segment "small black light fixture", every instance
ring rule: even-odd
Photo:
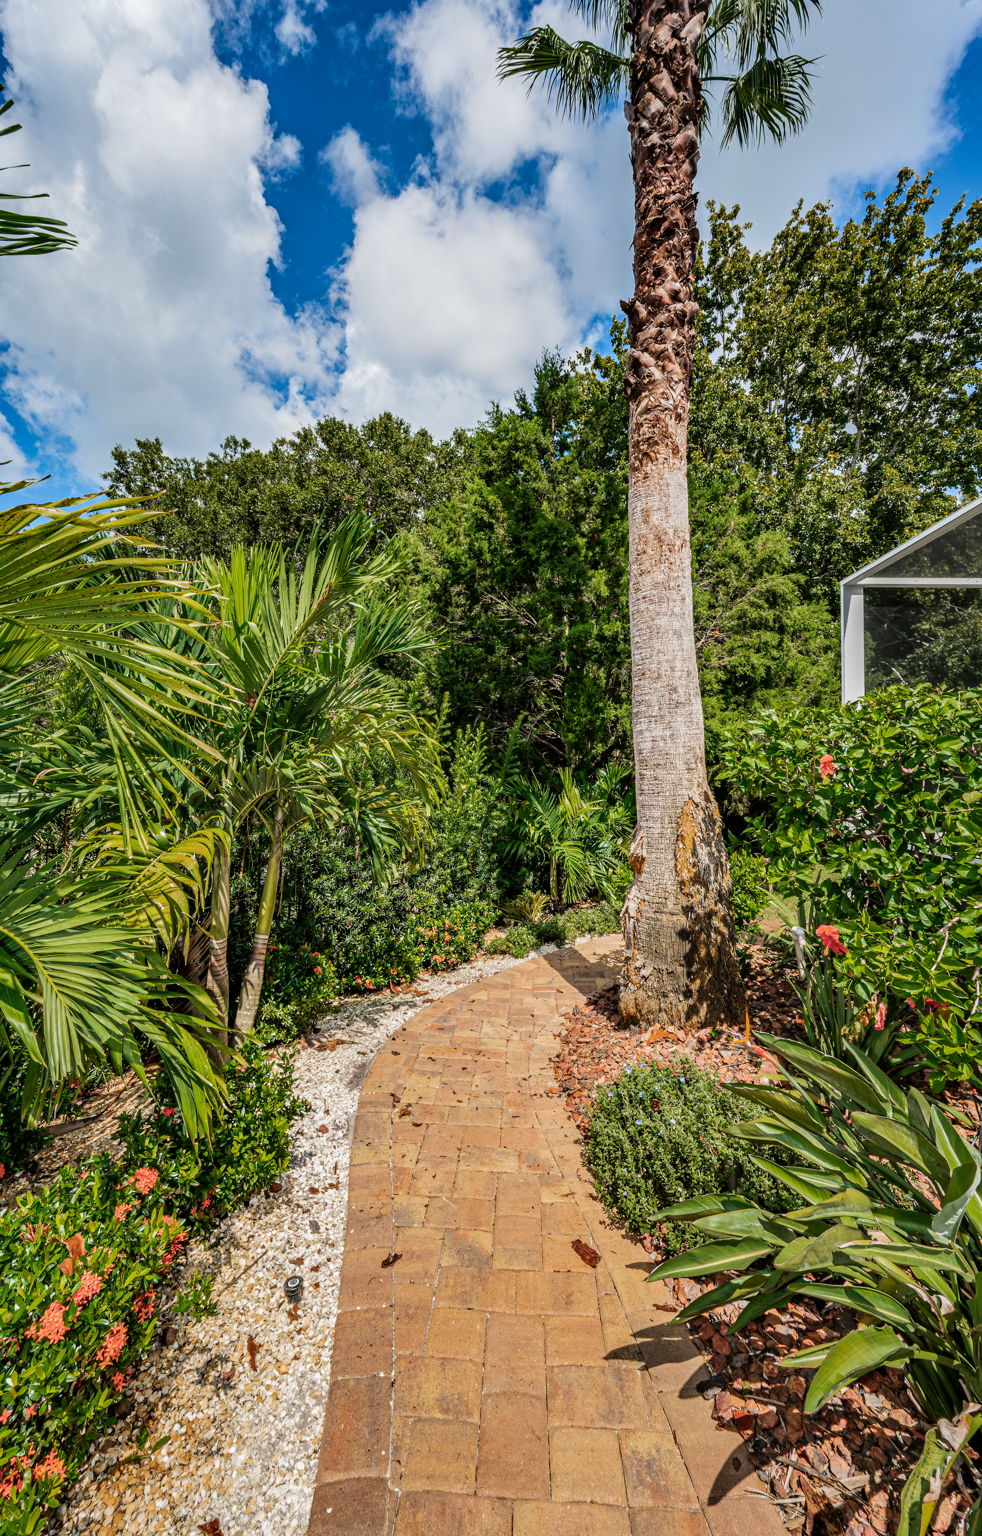
[[[303,1288],[303,1277],[299,1275],[291,1275],[286,1280],[284,1284],[284,1292],[288,1301],[292,1304],[299,1303],[302,1296]]]

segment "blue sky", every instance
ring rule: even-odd
[[[618,112],[596,127],[556,123],[544,103],[494,79],[494,49],[531,18],[567,26],[563,0],[416,0],[384,12],[355,0],[0,0],[0,36],[24,131],[15,143],[33,168],[5,181],[23,191],[43,187],[81,239],[77,252],[5,263],[0,278],[0,453],[17,473],[50,473],[52,495],[95,487],[116,443],[159,434],[170,452],[204,454],[232,433],[262,444],[330,411],[358,421],[387,408],[439,433],[478,421],[492,399],[506,399],[526,382],[540,350],[601,340],[607,316],[629,290],[630,194],[624,123]],[[924,29],[922,0],[830,0],[806,47],[821,56],[813,123],[790,148],[724,156],[707,144],[701,175],[702,195],[739,202],[763,239],[775,231],[796,201],[832,196],[846,215],[867,185],[887,185],[902,163],[937,172],[944,209],[960,194],[982,195],[982,0],[934,0],[930,28]]]

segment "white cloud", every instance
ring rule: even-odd
[[[286,51],[291,54],[296,55],[315,45],[317,40],[316,34],[307,17],[326,11],[326,0],[285,0],[282,13],[275,27],[275,35]]]
[[[531,21],[571,26],[565,0],[427,0],[375,24],[369,46],[392,57],[402,111],[418,115],[432,132],[432,148],[398,186],[379,167],[394,134],[388,119],[368,143],[352,127],[325,120],[322,135],[333,191],[355,210],[350,250],[323,252],[323,266],[335,274],[331,321],[315,308],[290,317],[270,290],[269,269],[279,261],[281,226],[264,193],[263,176],[293,172],[303,157],[298,141],[271,128],[266,86],[220,64],[211,37],[215,20],[290,53],[309,47],[326,0],[0,0],[0,23],[32,178],[81,239],[74,253],[6,264],[0,293],[0,341],[6,343],[6,398],[57,448],[73,438],[81,471],[94,479],[114,442],[160,431],[174,451],[201,453],[230,432],[264,443],[324,410],[358,419],[386,407],[439,431],[478,421],[489,403],[525,384],[543,347],[576,348],[629,291],[632,208],[626,127],[618,110],[595,127],[558,121],[542,93],[495,79],[496,49]],[[750,155],[705,148],[700,194],[740,202],[762,237],[776,228],[799,197],[807,202],[891,175],[905,161],[926,167],[949,140],[943,92],[968,43],[982,28],[982,0],[935,0],[928,27],[919,0],[826,0],[825,15],[808,36],[805,50],[823,55],[813,120],[800,140]],[[9,426],[0,418],[0,456],[7,453]]]
[[[212,47],[210,11],[202,0],[1,0],[0,13],[12,87],[32,164],[31,179],[51,193],[51,210],[64,218],[80,240],[77,251],[6,264],[0,299],[0,335],[8,344],[6,394],[40,434],[68,433],[76,442],[78,469],[92,479],[105,468],[111,444],[160,431],[176,451],[203,453],[230,431],[261,442],[293,429],[324,403],[334,360],[335,333],[315,311],[289,318],[270,290],[267,267],[278,260],[281,226],[265,200],[260,165],[289,166],[300,152],[295,140],[277,140],[270,128],[266,88],[219,64]]]
[[[352,174],[372,164],[366,146],[348,129],[327,147],[330,164],[357,205],[354,241],[338,282],[337,295],[345,326],[345,368],[337,399],[344,412],[357,416],[388,407],[443,432],[478,421],[492,399],[506,398],[527,381],[543,347],[576,348],[598,310],[609,312],[629,289],[631,195],[623,121],[592,128],[558,121],[542,95],[528,96],[521,83],[496,81],[496,49],[515,35],[520,23],[517,5],[469,0],[426,0],[400,19],[388,19],[384,29],[400,74],[403,106],[425,115],[433,130],[433,153],[402,188],[386,196],[374,176]],[[521,190],[515,175],[531,161],[536,168],[532,191]],[[548,19],[558,19],[561,7],[553,4]]]
[[[903,164],[927,170],[950,143],[955,130],[945,109],[944,91],[969,42],[982,31],[982,0],[933,0],[927,24],[923,0],[826,0],[823,14],[808,30],[800,51],[817,58],[814,112],[802,135],[783,146],[767,145],[755,152],[720,151],[710,143],[704,156],[700,178],[702,194],[730,203],[739,202],[753,220],[757,237],[764,240],[774,233],[800,198],[808,205],[838,193],[839,201],[849,201],[857,191],[892,179]]]
[[[349,124],[341,130],[322,150],[320,158],[331,170],[333,188],[343,202],[356,206],[372,201],[379,194],[379,172],[363,139]]]

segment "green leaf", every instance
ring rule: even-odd
[[[884,1364],[900,1364],[911,1352],[910,1348],[892,1328],[858,1328],[834,1343],[819,1366],[810,1384],[804,1405],[806,1413],[815,1413],[833,1396],[858,1379]]]
[[[965,1163],[956,1168],[952,1174],[945,1192],[942,1206],[931,1222],[931,1234],[940,1242],[950,1243],[957,1234],[967,1209],[979,1186],[982,1169],[975,1161]]]
[[[776,1244],[748,1238],[730,1243],[707,1244],[670,1257],[654,1268],[646,1278],[651,1280],[681,1277],[692,1278],[728,1270],[743,1270],[755,1261],[773,1251]]]
[[[840,1224],[836,1224],[824,1231],[816,1234],[804,1234],[795,1238],[774,1256],[774,1265],[777,1270],[807,1272],[835,1266],[836,1259],[846,1246],[862,1240],[863,1235],[857,1228]]]
[[[894,1297],[882,1291],[858,1285],[807,1282],[796,1287],[797,1293],[821,1298],[874,1317],[879,1321],[903,1329],[913,1329],[913,1320],[909,1311]]]
[[[886,1117],[857,1111],[852,1115],[852,1121],[863,1141],[875,1151],[885,1156],[917,1168],[943,1186],[947,1182],[948,1170],[947,1160],[926,1137],[912,1127]]]

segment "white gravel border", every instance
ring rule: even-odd
[[[314,1485],[328,1385],[345,1228],[350,1139],[362,1081],[374,1055],[391,1034],[428,1002],[521,962],[508,956],[483,957],[453,971],[420,979],[412,994],[394,1000],[391,994],[345,1000],[323,1020],[311,1046],[301,1043],[296,1059],[296,1092],[313,1106],[296,1124],[290,1168],[278,1193],[259,1195],[221,1224],[215,1245],[191,1244],[190,1263],[214,1278],[217,1314],[198,1323],[179,1324],[173,1347],[155,1346],[138,1370],[131,1389],[136,1411],[94,1449],[77,1483],[48,1529],[48,1536],[194,1536],[203,1528],[212,1536],[305,1536]],[[292,1317],[282,1286],[290,1273],[304,1276],[303,1299]],[[152,1454],[139,1455],[141,1425],[147,1450],[166,1435],[168,1443]]]

